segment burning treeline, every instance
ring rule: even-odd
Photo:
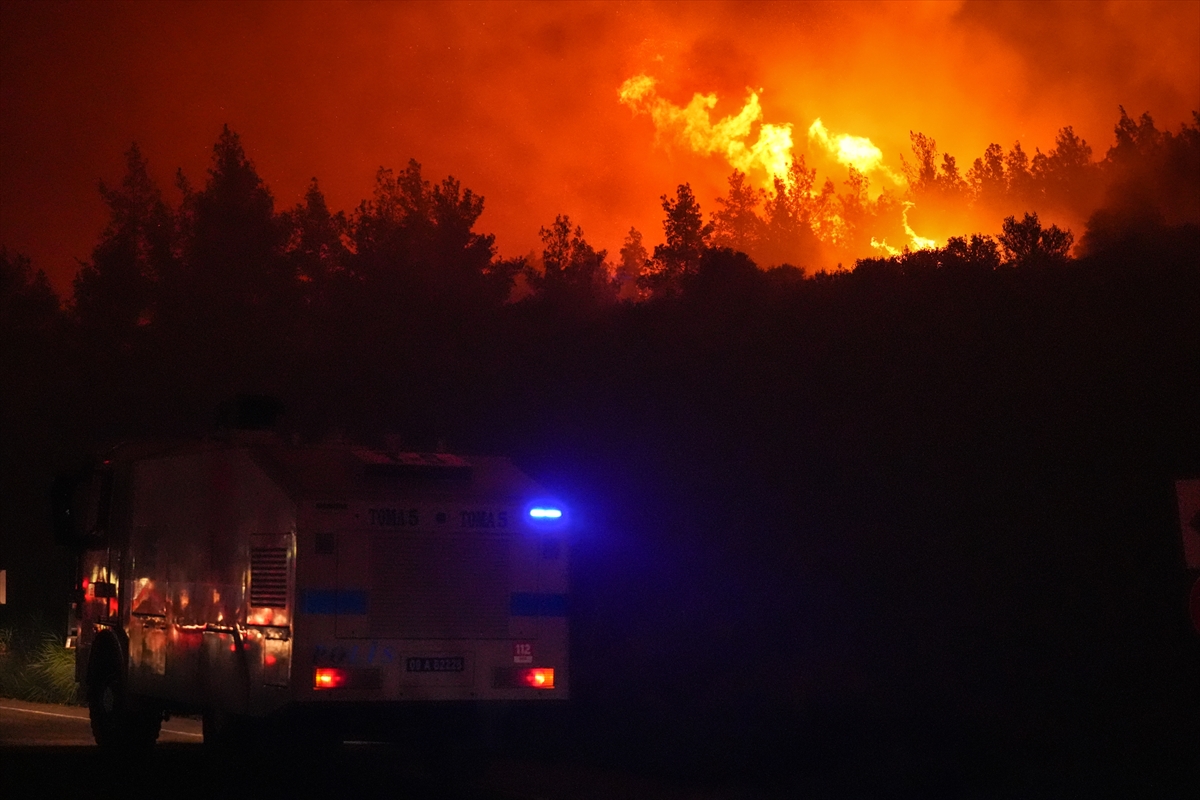
[[[819,117],[807,128],[807,146],[794,141],[793,125],[765,123],[758,93],[751,91],[741,111],[714,121],[711,114],[718,101],[716,94],[695,94],[685,107],[659,96],[655,79],[644,74],[628,79],[617,92],[620,102],[653,122],[657,145],[724,159],[733,169],[727,195],[715,199],[719,209],[712,214],[709,244],[746,252],[762,267],[786,264],[819,270],[869,257],[900,255],[903,251],[935,248],[952,237],[980,231],[997,232],[1003,218],[1028,212],[1078,230],[1099,206],[1121,204],[1120,192],[1128,192],[1133,162],[1161,147],[1163,157],[1183,167],[1183,150],[1196,147],[1196,126],[1184,126],[1178,137],[1157,130],[1148,114],[1133,120],[1121,107],[1114,145],[1103,160],[1093,160],[1093,148],[1068,126],[1060,128],[1053,148],[1044,154],[1038,147],[1030,155],[1017,140],[1008,150],[994,142],[964,170],[954,155],[939,152],[934,137],[911,131],[911,161],[901,154],[899,171],[887,167],[882,151],[868,138],[830,131]],[[1177,184],[1169,192],[1183,204],[1172,203],[1166,215],[1175,222],[1198,219],[1194,193]],[[806,161],[805,150],[847,169],[841,187],[829,176],[822,181]],[[1152,168],[1170,184],[1170,170],[1161,164]]]
[[[1112,147],[1097,161],[1090,146],[1065,126],[1049,153],[992,145],[964,171],[925,134],[912,133],[912,156],[897,173],[885,167],[879,150],[866,138],[830,133],[818,119],[809,127],[808,139],[848,168],[841,191],[829,177],[822,182],[792,142],[790,126],[758,125],[756,140],[749,140],[762,111],[753,92],[741,113],[712,123],[713,96],[698,95],[683,109],[656,96],[653,81],[643,76],[625,83],[620,99],[653,119],[661,139],[724,157],[734,168],[726,193],[707,216],[687,183],[662,196],[664,241],[650,248],[639,230],[631,228],[616,258],[588,243],[581,226],[562,213],[540,231],[543,248],[527,257],[499,258],[493,236],[475,231],[484,200],[452,178],[431,184],[414,160],[400,173],[380,168],[372,196],[351,213],[330,211],[315,178],[302,203],[280,213],[235,133],[227,129],[217,143],[207,185],[198,191],[180,176],[181,203],[172,208],[148,174],[146,162],[136,146],[130,151],[123,185],[101,191],[111,210],[111,223],[75,280],[73,314],[108,328],[161,326],[203,315],[214,324],[225,308],[234,320],[272,308],[281,316],[302,305],[306,314],[377,303],[382,298],[428,299],[435,304],[489,308],[529,297],[566,302],[572,307],[676,295],[711,253],[744,253],[744,263],[764,270],[787,265],[811,276],[868,259],[903,258],[906,252],[967,253],[967,233],[1004,229],[999,237],[971,234],[970,253],[988,263],[1016,262],[1042,254],[1062,260],[1146,223],[1171,225],[1200,222],[1200,114],[1176,133],[1159,130],[1148,115],[1134,119],[1121,110]],[[871,190],[871,176],[890,184],[875,195]],[[1074,220],[1077,234],[1053,221]]]

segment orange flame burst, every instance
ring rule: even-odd
[[[886,176],[899,186],[905,183],[903,176],[883,165],[883,153],[869,138],[847,134],[831,135],[820,118],[817,118],[808,129],[809,140],[828,152],[838,163],[851,167],[866,175],[877,172]]]
[[[656,141],[686,147],[697,154],[722,156],[734,169],[760,177],[764,186],[772,190],[778,181],[789,187],[793,187],[793,124],[766,124],[758,92],[750,90],[741,111],[714,121],[711,114],[718,101],[716,93],[695,93],[687,106],[676,105],[659,94],[656,79],[644,73],[627,79],[618,90],[619,100],[636,114],[649,116],[655,127]],[[906,178],[883,163],[883,153],[869,138],[845,133],[832,133],[818,117],[807,130],[809,145],[824,152],[835,161],[865,176],[882,175],[896,187],[907,187]],[[820,211],[809,217],[814,233],[828,241],[841,244],[847,233],[846,222],[834,208],[826,204]],[[938,242],[915,233],[909,223],[907,214],[913,203],[907,200],[903,205],[902,223],[909,240],[906,246],[915,249],[935,248]],[[899,255],[900,249],[872,237],[870,246],[888,255]],[[818,196],[816,183],[800,190],[815,200]]]
[[[713,122],[710,113],[719,101],[715,93],[705,94],[695,93],[686,107],[677,106],[658,94],[656,80],[644,73],[626,80],[619,90],[620,102],[639,114],[646,114],[653,120],[658,138],[666,137],[701,154],[720,154],[735,168],[747,173],[758,172],[765,173],[763,184],[770,187],[776,177],[786,180],[792,163],[792,128],[791,124],[777,125],[761,122],[763,115],[758,93],[752,91],[740,112]],[[759,123],[757,139],[750,142],[755,123]]]
[[[903,226],[912,243],[913,249],[935,249],[938,245],[937,240],[919,236],[911,227],[908,220],[908,211],[913,207],[914,203],[910,201],[905,201],[902,216]]]

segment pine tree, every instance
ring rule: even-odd
[[[671,295],[680,291],[680,283],[684,276],[694,274],[698,270],[701,258],[706,250],[708,238],[712,232],[712,225],[704,223],[699,205],[688,183],[677,186],[676,198],[672,199],[665,195],[661,196],[662,206],[666,214],[663,224],[666,242],[655,247],[651,266],[641,280],[641,286],[656,295]]]

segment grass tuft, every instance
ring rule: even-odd
[[[62,637],[46,631],[16,631],[10,628],[0,629],[0,695],[35,702],[70,704],[77,702],[77,684],[75,680],[75,651],[66,648]]]

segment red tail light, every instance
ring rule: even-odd
[[[494,688],[518,688],[555,689],[555,669],[545,667],[523,668],[510,668],[503,667],[495,669],[494,678]]]
[[[523,685],[538,689],[554,689],[554,669],[550,668],[534,668],[519,671],[518,675],[520,681]]]
[[[335,668],[316,668],[314,678],[314,689],[324,689],[337,688],[345,685],[347,676],[344,670]]]

